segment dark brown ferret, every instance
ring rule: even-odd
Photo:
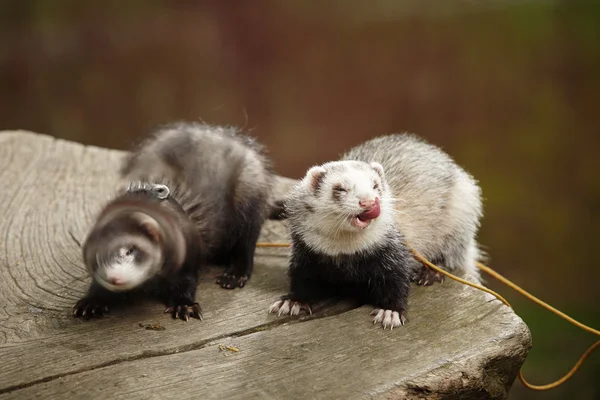
[[[195,301],[198,271],[208,263],[223,264],[227,270],[216,280],[221,287],[231,289],[244,286],[252,275],[255,246],[263,223],[268,213],[273,179],[269,161],[262,147],[253,139],[231,128],[191,123],[178,123],[158,130],[132,152],[123,165],[121,172],[128,188],[104,207],[83,246],[84,258],[88,269],[93,278],[88,294],[75,305],[74,315],[87,317],[101,314],[119,298],[118,294],[146,288],[153,282],[172,315],[187,320],[190,316],[201,318],[200,305]]]

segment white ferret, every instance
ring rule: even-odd
[[[298,314],[301,308],[310,309],[310,304],[324,297],[335,295],[351,296],[376,307],[374,321],[390,327],[403,325],[410,280],[424,286],[442,280],[442,276],[418,263],[412,256],[407,244],[437,265],[453,273],[479,280],[476,262],[481,255],[475,238],[482,214],[481,192],[475,180],[440,149],[411,134],[404,133],[378,137],[351,148],[341,159],[310,168],[305,176],[270,215],[271,219],[288,219],[292,238],[292,254],[289,268],[290,292],[271,306],[270,312]]]

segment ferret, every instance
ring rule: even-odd
[[[74,316],[101,316],[119,298],[119,294],[140,291],[157,290],[173,317],[187,320],[191,317],[202,319],[201,308],[195,300],[198,274],[204,265],[211,263],[225,265],[226,269],[216,282],[225,289],[243,288],[252,275],[255,247],[263,222],[267,218],[273,181],[271,163],[264,148],[254,139],[233,128],[183,122],[162,126],[132,151],[121,166],[120,175],[126,187],[102,209],[82,247],[85,264],[93,279],[86,296],[77,302],[74,308]]]
[[[381,136],[367,141],[349,150],[338,160],[310,168],[302,180],[271,208],[269,219],[288,219],[292,241],[292,249],[289,267],[290,291],[271,306],[268,312],[297,315],[302,308],[311,311],[310,305],[322,298],[340,294],[356,298],[364,304],[374,304],[374,323],[381,322],[384,328],[405,325],[410,281],[425,286],[442,281],[442,276],[417,262],[410,251],[410,246],[437,265],[451,272],[466,275],[479,281],[476,261],[482,256],[475,239],[482,214],[481,191],[473,177],[460,167],[441,149],[412,134],[406,133]]]

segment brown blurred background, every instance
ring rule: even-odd
[[[335,158],[346,149],[378,134],[412,131],[441,146],[480,181],[485,197],[485,215],[479,238],[490,254],[492,267],[580,321],[600,328],[600,263],[595,256],[600,218],[600,177],[597,153],[600,142],[600,1],[592,1],[340,1],[109,1],[93,4],[81,1],[5,1],[0,1],[0,129],[26,129],[98,146],[125,149],[159,124],[181,119],[244,126],[268,146],[279,174],[299,178],[309,166]],[[532,330],[534,346],[525,365],[525,374],[533,383],[547,383],[563,375],[595,339],[495,283],[489,285],[505,294]],[[600,353],[592,355],[573,379],[555,391],[540,393],[526,391],[518,381],[513,387],[510,399],[600,399]]]

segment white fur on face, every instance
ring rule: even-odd
[[[292,229],[301,236],[307,244],[313,249],[329,255],[350,254],[369,248],[383,240],[393,222],[393,207],[382,166],[376,163],[371,164],[354,161],[335,161],[311,168],[305,177],[294,189],[288,204]],[[366,210],[358,204],[360,200],[373,201],[377,198],[381,209],[379,217],[365,223],[356,220],[357,216]]]
[[[155,248],[145,240],[141,238],[137,238],[134,243],[118,247],[113,251],[105,255],[97,255],[98,268],[95,275],[97,282],[109,290],[114,291],[125,291],[137,287],[153,275],[159,267],[160,259],[160,251]],[[140,262],[138,257],[139,252],[145,252]]]

